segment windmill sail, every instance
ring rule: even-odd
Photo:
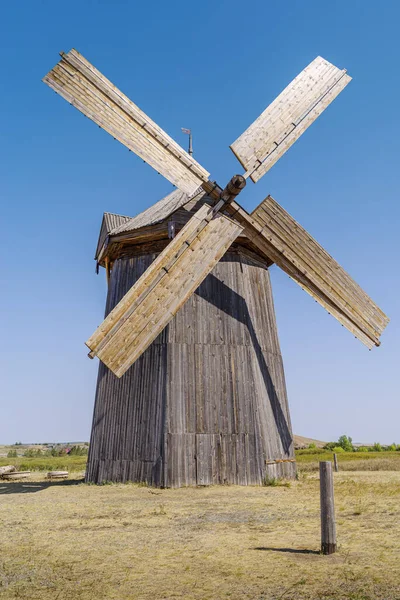
[[[321,57],[317,57],[298,75],[230,147],[252,180],[256,182],[264,175],[329,105],[351,80],[344,70],[339,69]]]
[[[188,194],[192,194],[202,183],[208,181],[209,173],[155,123],[78,52],[74,49],[62,56],[61,60],[42,80],[79,110],[149,164],[177,187]]]
[[[230,206],[230,212],[244,225],[246,235],[284,271],[340,322],[369,348],[380,345],[379,337],[390,320],[372,300],[345,271],[312,237],[309,233],[286,212],[272,197],[268,196],[249,216],[236,202]]]
[[[166,326],[180,308],[210,272],[242,230],[241,226],[222,214],[214,215],[209,205],[203,205],[127,293],[86,343],[91,350],[90,356],[97,356],[120,378]]]

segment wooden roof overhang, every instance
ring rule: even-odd
[[[216,200],[212,198],[200,187],[191,197],[177,189],[141,213],[132,218],[125,216],[108,213],[104,214],[95,257],[98,266],[102,266],[109,269],[113,262],[119,258],[136,254],[136,250],[141,253],[148,252],[161,252],[171,240],[170,228],[172,224],[175,236],[203,204],[214,205]],[[258,257],[258,262],[268,268],[274,262],[268,254],[254,244],[244,232],[235,241],[234,246],[239,245],[246,248]],[[231,211],[229,205],[224,211],[228,217]]]
[[[174,225],[174,234],[178,233],[191,217],[192,213],[188,211],[184,215],[182,211],[178,211],[162,222],[139,228],[132,231],[127,231],[119,233],[115,233],[111,232],[105,236],[103,244],[96,257],[97,265],[106,268],[110,267],[117,259],[142,253],[160,252],[166,247],[171,240],[169,236],[170,228],[169,224],[171,221]],[[259,257],[259,263],[264,265],[266,269],[274,263],[269,256],[260,252],[260,249],[255,246],[247,236],[243,234],[237,238],[232,246],[241,246]]]

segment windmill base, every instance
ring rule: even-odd
[[[86,480],[93,483],[134,481],[160,487],[221,484],[260,485],[268,478],[295,478],[296,467],[282,360],[279,345],[268,270],[253,252],[238,245],[231,248],[161,334],[120,380],[100,363]],[[134,255],[116,260],[110,278],[106,314],[111,310],[156,257],[156,253],[149,253],[148,247],[141,252],[136,246]]]

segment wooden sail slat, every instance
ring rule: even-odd
[[[356,309],[361,310],[362,317],[368,320],[373,328],[384,328],[387,323],[387,317],[362,289],[318,242],[277,203],[272,197],[268,196],[252,214],[257,220],[257,212],[262,211],[263,215],[263,221],[267,220],[272,228],[279,232],[280,237],[284,237],[286,243],[295,249],[306,265],[320,273],[327,285],[333,285],[344,299],[348,300],[350,297]],[[329,268],[320,269],[321,264],[326,264]]]
[[[250,215],[234,201],[227,208],[231,216],[242,224],[245,233],[258,248],[272,260],[318,302],[344,326],[369,348],[380,344],[379,337],[387,323],[388,319],[372,301],[367,302],[359,297],[354,297],[350,294],[346,301],[342,299],[333,285],[327,285],[322,277],[302,261],[302,257],[295,252],[295,245],[290,247],[285,239],[278,236],[276,231],[272,229],[272,225],[262,224],[262,219],[257,219]],[[371,307],[375,307],[375,317],[373,328],[363,313],[364,308],[370,315]],[[320,272],[326,270],[327,274],[333,270],[332,263],[322,260],[319,266]],[[293,236],[296,237],[296,232],[300,226],[286,212],[288,224],[293,227]],[[359,286],[343,271],[343,277],[348,278],[348,285],[352,288],[352,292]],[[314,246],[317,253],[320,247],[309,235],[309,244]],[[276,211],[284,211],[272,199]],[[335,261],[336,269],[342,269]],[[280,229],[276,225],[276,230]]]
[[[344,75],[324,96],[304,117],[288,134],[283,136],[278,145],[274,147],[263,162],[251,172],[250,177],[255,184],[271,168],[320,115],[339,94],[352,79],[347,75]]]
[[[212,209],[205,204],[171,242],[107,317],[86,344],[119,378],[144,351],[164,328],[220,259],[231,244],[242,231],[242,226],[223,215],[219,214],[212,218]]]
[[[44,77],[43,81],[97,124],[134,152],[185,193],[191,194],[204,182],[208,181],[209,173],[171,138],[127,97],[75,50],[71,50],[68,54],[63,54],[60,62]]]
[[[67,91],[70,85],[70,77],[67,69],[58,65],[53,70],[53,88],[61,94],[79,110],[89,118],[94,121],[116,139],[140,156],[142,149],[142,140],[138,140],[136,134],[132,137],[130,125],[124,112],[117,108],[111,109],[104,118],[104,103],[108,106],[108,100],[100,97],[100,93],[92,93],[83,78],[76,78],[74,82],[74,94],[69,96]],[[150,136],[143,129],[142,136],[147,140],[146,155],[147,162],[159,172],[165,174],[169,167],[164,149],[154,144]],[[174,165],[174,184],[181,189],[186,189],[188,181],[188,171],[185,165],[178,163]]]
[[[320,247],[314,240],[310,243],[310,235],[296,222],[288,221],[287,213],[280,207],[280,215],[276,210],[277,203],[269,196],[258,208],[258,215],[262,213],[262,220],[257,217],[257,213],[252,214],[262,225],[268,223],[268,228],[275,232],[283,244],[287,245],[289,252],[293,252],[302,262],[305,272],[314,273],[323,280],[323,285],[332,290],[342,298],[345,303],[351,301],[356,311],[358,311],[361,318],[369,322],[376,335],[380,335],[376,329],[375,320],[378,327],[384,325],[380,318],[379,310],[369,297],[365,293],[327,252],[321,252]],[[326,265],[330,268],[321,268],[321,264]],[[273,206],[273,210],[268,210],[269,206]]]
[[[350,319],[367,335],[376,342],[382,330],[381,324],[372,317],[369,321],[369,305],[358,296],[355,296],[353,292],[358,286],[336,262],[334,267],[325,259],[317,258],[311,261],[310,256],[314,252],[317,257],[317,247],[313,238],[302,228],[303,238],[297,245],[295,239],[299,240],[299,224],[270,197],[254,210],[252,215],[263,227],[263,233],[298,269],[334,303]],[[272,220],[263,208],[264,204],[268,206],[273,204],[275,210],[280,212],[284,217],[289,231],[288,235],[277,219]],[[340,285],[334,277],[334,271],[342,270],[342,275],[346,282],[346,286]],[[308,256],[303,252],[305,247],[309,249]]]
[[[351,79],[344,70],[339,69],[321,57],[316,57],[283,91],[230,147],[254,182],[263,176],[333,100]]]
[[[252,152],[249,156],[248,163],[256,165],[257,160],[262,160],[271,150],[283,135],[287,135],[300,119],[330,86],[334,83],[335,79],[341,72],[335,67],[322,59],[317,58],[287,87],[247,130],[244,134],[248,144],[249,136],[252,136]]]

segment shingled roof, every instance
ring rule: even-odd
[[[111,231],[132,219],[131,217],[112,213],[104,212],[98,240],[95,257],[96,259],[107,237]]]
[[[96,251],[95,259],[97,259],[108,236],[111,236],[135,230],[162,222],[178,210],[187,204],[194,205],[199,201],[202,203],[208,200],[206,193],[200,186],[193,195],[189,196],[183,192],[177,189],[172,192],[144,211],[134,217],[130,217],[111,213],[104,213],[102,224]]]
[[[162,222],[164,220],[170,216],[170,215],[189,201],[189,196],[178,189],[177,189],[144,211],[115,227],[111,232],[112,235],[135,230],[147,226]]]

